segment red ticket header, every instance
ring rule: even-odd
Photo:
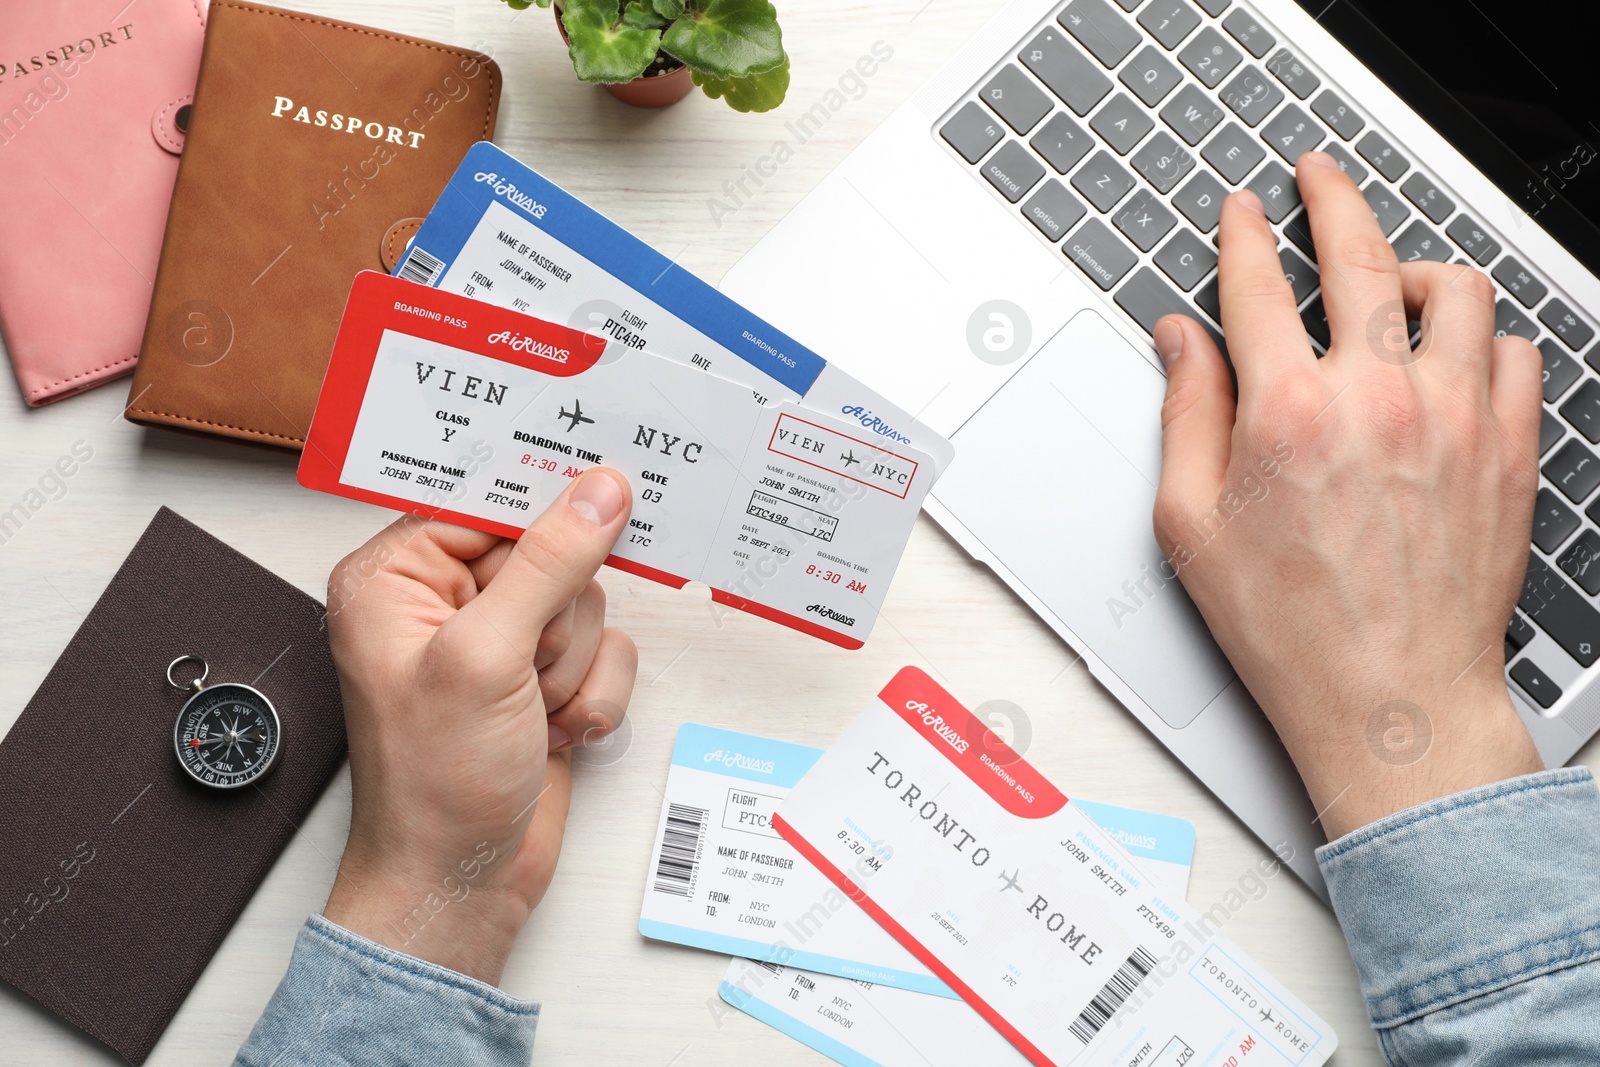
[[[903,668],[878,695],[880,699],[1009,813],[1025,818],[1043,818],[1057,813],[1069,800],[992,730],[925,673],[914,667]]]

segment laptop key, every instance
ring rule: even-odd
[[[1119,6],[1125,11],[1130,13],[1136,9],[1145,0],[1116,0]]]
[[[1547,287],[1512,256],[1505,256],[1495,267],[1492,272],[1492,277],[1526,307],[1531,308],[1538,304],[1548,292]]]
[[[1514,610],[1508,624],[1505,638],[1506,642],[1516,650],[1520,651],[1535,637],[1537,632],[1532,625]],[[1600,568],[1597,568],[1597,575],[1600,575]]]
[[[1576,316],[1568,306],[1558,298],[1553,298],[1539,311],[1539,319],[1547,328],[1564,342],[1570,350],[1576,351],[1584,347],[1594,337],[1594,331],[1586,322]]]
[[[1012,203],[1016,202],[1043,177],[1045,170],[1042,164],[1017,141],[1009,141],[982,166],[983,176]]]
[[[1291,287],[1293,298],[1297,306],[1303,302],[1318,288],[1320,280],[1318,270],[1303,259],[1294,251],[1286,247],[1280,247],[1278,254],[1284,275]]]
[[[1134,185],[1134,178],[1108,153],[1101,149],[1072,176],[1071,183],[1101,213],[1109,212]]]
[[[1369,173],[1368,169],[1359,161],[1353,157],[1340,145],[1336,142],[1330,142],[1321,147],[1321,151],[1330,156],[1358,187],[1364,182]]]
[[[1019,60],[1078,116],[1086,116],[1113,87],[1111,79],[1061,33],[1051,29],[1045,29],[1019,52]]]
[[[1221,323],[1220,290],[1220,275],[1214,275],[1194,295],[1195,304],[1199,307],[1217,323]]]
[[[1265,151],[1238,123],[1228,123],[1208,143],[1200,154],[1230,185],[1238,185],[1265,156]]]
[[[977,163],[1001,138],[1004,132],[994,118],[975,102],[968,102],[940,129],[941,136],[969,163]]]
[[[1194,169],[1196,162],[1193,156],[1164,131],[1160,131],[1147,140],[1130,159],[1132,166],[1150,185],[1163,194],[1169,193],[1180,180]]]
[[[1545,463],[1542,469],[1544,476],[1574,504],[1581,504],[1600,484],[1600,460],[1577,440],[1568,441],[1560,450]]]
[[[1600,613],[1555,570],[1530,552],[1530,561],[1519,604],[1523,612],[1584,667],[1591,666],[1600,655]]]
[[[1600,383],[1591,378],[1584,381],[1568,400],[1560,408],[1561,416],[1585,437],[1591,444],[1600,443]]]
[[[1310,105],[1313,113],[1323,120],[1342,140],[1349,141],[1365,127],[1365,120],[1353,111],[1338,94],[1329,89],[1322,92]]]
[[[1178,54],[1179,61],[1206,87],[1213,89],[1242,61],[1242,55],[1215,27],[1206,26]]]
[[[1440,223],[1455,210],[1455,204],[1449,197],[1442,193],[1429,177],[1419,171],[1413,173],[1401,187],[1402,194],[1415,205],[1434,223]]]
[[[1319,292],[1300,313],[1307,334],[1325,351],[1330,345],[1331,336],[1321,293]]]
[[[1479,265],[1484,265],[1493,260],[1501,249],[1500,244],[1492,237],[1482,230],[1477,221],[1464,214],[1457,216],[1446,230],[1448,236]]]
[[[1140,189],[1127,199],[1113,217],[1114,224],[1143,252],[1149,252],[1176,223],[1176,217],[1152,190]]]
[[[1149,266],[1139,268],[1117,292],[1112,299],[1148,334],[1152,334],[1156,322],[1166,314],[1181,314],[1193,317],[1192,306],[1173,289]],[[1202,319],[1196,319],[1212,338],[1227,358],[1221,334]]]
[[[1229,83],[1220,94],[1223,101],[1248,127],[1255,128],[1285,97],[1283,90],[1265,79],[1255,67],[1246,65]]]
[[[1086,214],[1085,206],[1057,180],[1052,178],[1042,184],[1023,206],[1022,213],[1052,242],[1058,240]]]
[[[1390,182],[1397,181],[1410,167],[1409,161],[1395,150],[1384,137],[1374,130],[1369,132],[1356,145],[1356,151]]]
[[[1217,253],[1203,240],[1187,228],[1180,228],[1173,236],[1153,257],[1154,264],[1185,292],[1191,291],[1217,265]]]
[[[1196,173],[1172,198],[1173,205],[1202,233],[1209,233],[1218,226],[1221,205],[1227,194],[1226,188],[1209,173],[1203,170]]]
[[[1553,403],[1571,387],[1581,374],[1579,363],[1567,356],[1560,346],[1554,340],[1545,339],[1537,342],[1543,361],[1543,397],[1546,403]]]
[[[1548,709],[1561,697],[1562,691],[1552,680],[1529,659],[1524,658],[1510,668],[1510,676],[1529,697],[1543,709]]]
[[[1183,0],[1150,0],[1136,20],[1165,48],[1171,51],[1198,26],[1201,20],[1200,15]]]
[[[1147,134],[1154,124],[1147,111],[1136,104],[1125,93],[1118,93],[1092,119],[1090,125],[1119,155],[1125,155]]]
[[[1267,69],[1299,99],[1304,101],[1320,84],[1320,78],[1303,65],[1287,48],[1277,50],[1267,62]]]
[[[1551,489],[1541,488],[1538,492],[1535,505],[1532,538],[1534,544],[1547,554],[1554,553],[1581,524],[1578,515],[1563,504]],[[1525,607],[1530,615],[1536,614]]]
[[[1261,131],[1261,137],[1287,162],[1293,165],[1303,153],[1313,150],[1326,139],[1326,133],[1305,111],[1295,104],[1289,104],[1279,111]]]
[[[1390,235],[1410,214],[1410,210],[1393,190],[1382,184],[1375,181],[1368,184],[1362,191],[1378,222],[1385,236]]]
[[[1007,64],[980,90],[979,98],[1002,118],[1017,133],[1026,134],[1046,115],[1052,110],[1052,103],[1046,94],[1041,90],[1016,66]]]
[[[1100,289],[1108,291],[1120,281],[1138,262],[1138,256],[1098,218],[1089,218],[1064,244],[1064,252]]]
[[[1303,211],[1293,216],[1285,223],[1283,234],[1313,262],[1317,262],[1317,255],[1307,214]]]
[[[1059,173],[1065,173],[1073,168],[1091,149],[1095,142],[1091,135],[1064,112],[1058,112],[1039,128],[1029,142],[1030,146]]]
[[[1184,85],[1160,112],[1161,119],[1170,127],[1191,147],[1206,137],[1223,118],[1223,112],[1209,98],[1193,85]]]
[[[1119,80],[1129,88],[1148,106],[1155,106],[1182,81],[1182,73],[1154,45],[1146,45],[1119,73]]]
[[[1207,14],[1214,18],[1218,16],[1231,5],[1232,0],[1196,0],[1200,7],[1205,10]]]
[[[1260,59],[1276,44],[1275,38],[1260,25],[1251,13],[1243,9],[1237,9],[1223,21],[1223,28],[1254,57]]]
[[[1403,263],[1427,260],[1447,263],[1451,253],[1444,239],[1421,221],[1412,221],[1392,243],[1398,259]]]
[[[1497,300],[1495,312],[1495,332],[1497,336],[1519,336],[1531,341],[1538,335],[1538,327],[1511,302],[1502,298]]]
[[[1276,161],[1269,161],[1251,179],[1246,187],[1255,192],[1261,200],[1268,219],[1273,223],[1281,222],[1287,215],[1302,203],[1294,176]]]
[[[1072,0],[1058,17],[1058,22],[1107,68],[1117,68],[1138,44],[1141,39],[1139,32],[1120,15],[1112,11],[1104,0]]]
[[[1564,430],[1560,421],[1553,416],[1548,410],[1543,410],[1541,418],[1540,441],[1539,448],[1541,457],[1549,451],[1564,435]],[[1600,523],[1600,518],[1596,518],[1595,522]]]

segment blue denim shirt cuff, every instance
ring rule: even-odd
[[[288,1067],[360,1064],[470,1063],[479,1067],[526,1066],[531,1059],[540,1007],[474,979],[379,944],[313,914],[299,931],[289,969],[234,1063],[238,1067]]]
[[[1600,898],[1589,881],[1600,868],[1600,794],[1587,767],[1546,771],[1473,789],[1408,809],[1357,830],[1319,849],[1316,856],[1357,967],[1372,1024],[1382,1030],[1544,973],[1600,959]]]

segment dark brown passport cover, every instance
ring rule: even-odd
[[[338,682],[327,642],[323,605],[163,506],[156,515],[0,745],[0,977],[135,1063],[143,1063],[226,934],[345,756],[345,732]],[[173,751],[173,726],[186,695],[165,681],[166,665],[185,652],[203,656],[211,665],[208,680],[252,683],[272,700],[282,721],[283,743],[276,764],[258,784],[215,791],[186,778]]]
[[[485,55],[405,35],[238,0],[212,0],[190,122],[174,190],[151,305],[126,412],[129,420],[302,449],[352,279],[362,270],[389,268],[472,144],[493,138],[501,85],[499,68]]]

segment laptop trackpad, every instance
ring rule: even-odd
[[[1233,678],[1232,668],[1212,640],[1202,620],[1156,545],[1150,519],[1160,468],[1160,409],[1166,385],[1162,374],[1092,310],[1078,313],[953,436],[957,456],[933,493],[1013,573],[1172,728],[1186,726]]]

